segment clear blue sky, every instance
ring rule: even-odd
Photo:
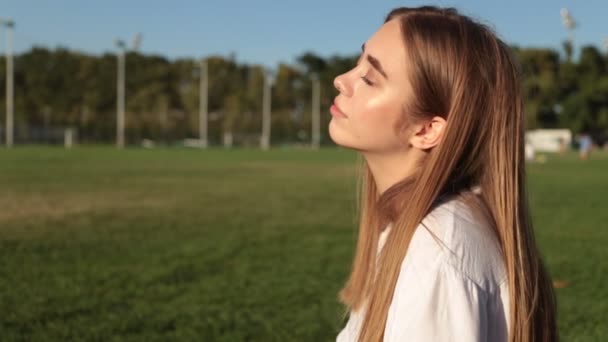
[[[568,7],[579,25],[576,31],[576,45],[593,44],[603,49],[602,42],[608,35],[608,0],[514,0],[506,1],[462,0],[428,2],[383,0],[367,1],[341,0],[337,1],[243,0],[158,1],[112,0],[99,1],[75,0],[1,0],[0,5],[0,17],[11,17],[16,23],[14,39],[16,52],[26,51],[33,45],[41,45],[52,48],[59,46],[95,54],[114,50],[113,39],[118,37],[128,40],[137,32],[143,33],[141,52],[164,55],[170,58],[185,57],[199,57],[211,54],[227,55],[234,52],[238,61],[272,66],[279,62],[294,62],[294,57],[306,51],[312,51],[323,56],[358,53],[361,44],[378,28],[387,12],[393,7],[432,4],[456,7],[463,12],[491,24],[506,41],[520,45],[559,48],[567,34],[561,23],[560,8]],[[0,52],[5,50],[5,37],[3,31],[0,40]]]

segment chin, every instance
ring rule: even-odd
[[[343,140],[341,136],[342,134],[343,136],[343,132],[342,131],[341,133],[339,128],[335,127],[335,123],[333,119],[329,122],[328,132],[331,139],[336,145],[343,146]]]
[[[352,149],[356,149],[352,143],[349,138],[349,136],[341,127],[337,127],[331,120],[329,126],[328,131],[330,137],[335,144],[342,147]]]

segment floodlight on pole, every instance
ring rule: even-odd
[[[312,125],[312,130],[311,134],[312,140],[312,147],[317,150],[320,146],[320,82],[318,74],[314,73],[311,77],[312,85],[312,101],[311,105],[312,109],[312,119],[311,117]]]
[[[133,51],[138,51],[139,48],[141,44],[142,38],[142,34],[139,32],[135,34],[132,40],[132,47],[131,47]]]
[[[576,22],[573,18],[570,12],[567,8],[563,8],[560,10],[560,14],[562,19],[562,23],[569,33],[569,39],[570,43],[574,48],[574,30],[577,26]]]
[[[560,16],[561,14],[563,24],[566,28],[570,29],[574,29],[576,27],[576,23],[573,18],[570,12],[567,8],[562,8],[560,11]]]
[[[5,137],[5,142],[7,147],[12,147],[13,143],[14,123],[14,91],[13,87],[14,77],[13,63],[12,46],[12,39],[15,23],[12,19],[4,18],[0,18],[0,26],[6,27],[6,114]]]

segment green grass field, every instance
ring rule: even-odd
[[[107,147],[84,147],[68,150],[56,148],[22,147],[0,150],[0,341],[170,341],[330,341],[340,330],[342,309],[335,297],[348,272],[355,239],[355,153],[337,149],[326,149],[319,152],[281,148],[270,152],[247,150],[117,150]],[[554,278],[568,282],[568,287],[558,289],[560,331],[564,341],[608,341],[608,154],[594,154],[589,162],[579,162],[574,154],[549,157],[547,163],[530,165],[530,192],[539,243]]]

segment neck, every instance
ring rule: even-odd
[[[421,156],[414,155],[421,152],[411,150],[407,152],[401,151],[399,153],[385,154],[367,153],[369,152],[362,153],[369,167],[374,179],[379,196],[392,186],[402,180],[414,174],[417,167],[417,162]]]

